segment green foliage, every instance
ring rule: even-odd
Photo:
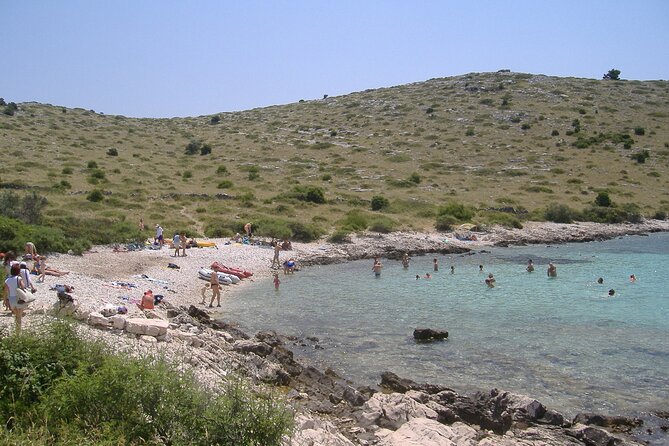
[[[105,179],[105,172],[99,169],[94,169],[90,174],[91,178],[93,178],[99,180]]]
[[[608,207],[593,205],[583,211],[583,218],[587,221],[591,221],[599,223],[622,223],[626,222],[633,223],[638,223],[642,221],[643,217],[638,206],[632,203],[627,203],[621,206],[612,206]]]
[[[187,170],[186,170],[182,172],[182,177],[184,180],[189,179],[193,177],[193,173],[191,171]]]
[[[408,181],[417,185],[418,184],[420,184],[421,180],[421,179],[420,175],[416,172],[414,172],[409,176]]]
[[[445,215],[437,215],[435,223],[435,229],[439,231],[451,231],[458,222],[456,218],[451,215],[443,214]]]
[[[67,175],[71,175],[73,173],[73,169],[70,167],[64,167],[62,170],[62,174]]]
[[[603,79],[612,80],[620,80],[619,74],[620,76],[621,72],[622,71],[615,69],[610,69],[605,75],[604,73]]]
[[[328,239],[329,242],[339,244],[347,243],[351,243],[351,240],[348,231],[341,229],[333,232]]]
[[[244,233],[243,226],[246,223],[239,220],[233,220],[217,219],[205,226],[204,230],[205,236],[212,238],[223,238],[230,237],[238,233]]]
[[[560,132],[559,134],[559,131],[554,129],[553,131],[552,129],[551,136],[559,136]]]
[[[382,233],[388,233],[392,232],[397,229],[398,224],[395,220],[386,216],[380,215],[372,217],[369,226],[369,230],[373,232]]]
[[[31,444],[103,444],[280,445],[282,436],[288,434],[292,424],[292,415],[283,402],[271,394],[254,392],[240,379],[232,377],[219,396],[201,387],[191,373],[182,371],[160,359],[150,357],[138,359],[108,354],[103,344],[83,341],[71,327],[63,323],[55,323],[44,333],[0,338],[0,414],[3,424],[12,430],[3,432],[8,439],[29,435],[42,439]]]
[[[373,196],[371,200],[371,209],[375,211],[378,211],[388,207],[390,203],[388,199],[382,196]]]
[[[95,202],[99,202],[103,200],[104,196],[103,192],[97,189],[93,190],[87,194],[86,198],[88,201]]]
[[[206,144],[201,141],[197,140],[191,140],[186,147],[184,153],[187,155],[194,155],[200,152],[200,155],[206,155],[211,153],[212,149],[210,145]]]
[[[107,153],[108,156],[118,156],[118,150],[115,148],[112,148],[108,149],[106,153]]]
[[[357,210],[353,210],[348,212],[344,218],[339,222],[340,229],[345,231],[352,232],[357,232],[366,230],[369,226],[369,222],[365,214]]]
[[[210,123],[212,124],[216,124],[220,123],[221,119],[219,115],[215,115],[210,119]]]
[[[220,182],[219,182],[217,186],[217,188],[222,189],[229,189],[233,187],[233,182],[229,180],[224,180]]]
[[[522,229],[523,225],[517,217],[511,213],[494,211],[487,211],[481,213],[477,215],[477,223],[480,219],[480,222],[489,225],[498,225],[510,228]]]
[[[98,167],[98,165],[96,161],[89,161],[87,164],[87,168],[90,169],[97,169]]]
[[[475,210],[473,207],[456,202],[450,202],[446,204],[439,207],[437,211],[437,217],[442,216],[449,216],[453,217],[456,221],[465,222],[469,221],[473,218],[475,214]]]
[[[667,212],[663,211],[664,210],[659,210],[658,212],[657,210],[653,216],[653,219],[660,220],[666,220],[667,218]]]
[[[554,203],[550,203],[547,207],[544,212],[544,218],[548,221],[559,223],[572,223],[578,216],[578,212],[572,209],[568,205]]]
[[[19,195],[12,191],[8,190],[0,193],[0,215],[11,218],[17,219],[29,224],[38,224],[42,219],[42,212],[49,202],[45,197],[41,196],[34,192],[23,195]]]
[[[17,103],[11,102],[4,106],[2,113],[9,116],[13,116],[18,109]]]
[[[465,133],[465,135],[470,137],[475,135],[475,132],[473,128],[468,128]]]
[[[608,207],[612,205],[612,202],[610,198],[608,193],[604,191],[598,193],[597,197],[595,199],[595,203],[597,206]]]
[[[217,168],[216,173],[218,174],[222,174],[226,175],[229,174],[229,171],[225,165],[219,165]]]
[[[650,157],[650,155],[649,151],[645,149],[641,151],[630,155],[630,158],[636,161],[640,164],[644,164],[646,160],[646,159]]]
[[[641,136],[645,135],[645,128],[638,126],[634,128],[634,131],[635,135]]]
[[[5,217],[0,217],[0,251],[5,252],[9,251],[22,252],[24,246],[27,241],[31,241],[36,244],[40,252],[65,252],[71,249],[76,252],[81,252],[90,247],[90,244],[84,240],[74,237],[70,237],[61,230],[50,225],[46,226],[29,225],[17,220]]]
[[[294,199],[301,201],[310,202],[314,203],[321,204],[325,203],[326,201],[323,189],[318,186],[307,186],[297,185],[293,187],[292,191],[282,194],[283,197]]]

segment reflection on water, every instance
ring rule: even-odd
[[[276,294],[270,281],[256,283],[226,303],[226,313],[251,332],[269,328],[287,334],[319,337],[323,350],[305,348],[298,353],[361,384],[378,384],[381,372],[388,370],[415,380],[443,384],[463,392],[495,387],[532,395],[552,407],[572,414],[581,410],[616,413],[633,413],[666,407],[669,396],[669,380],[664,370],[669,370],[669,294],[665,290],[664,272],[669,268],[669,234],[655,234],[649,237],[626,237],[612,241],[542,247],[497,248],[473,255],[439,255],[440,272],[432,272],[432,255],[413,258],[409,269],[403,269],[399,261],[386,260],[380,280],[373,277],[370,260],[309,268],[282,279],[281,290]],[[449,330],[449,340],[432,344],[416,344],[411,337],[416,326]],[[558,279],[547,279],[546,262],[553,261],[558,267]],[[492,290],[482,283],[490,271],[498,281]],[[524,269],[528,258],[532,258],[537,270],[529,274]],[[423,276],[428,271],[434,278],[415,280],[417,274]],[[627,279],[632,272],[640,279],[634,284]],[[607,297],[609,288],[617,290],[614,298]],[[595,283],[598,277],[604,277],[603,285]]]

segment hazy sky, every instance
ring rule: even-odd
[[[507,68],[516,72],[599,79],[611,68],[620,69],[622,79],[669,79],[669,0],[444,0],[440,1],[310,0],[261,1],[193,0],[0,0],[0,97],[16,102],[35,101],[135,117],[193,116],[246,109],[359,91],[475,72],[487,72]]]

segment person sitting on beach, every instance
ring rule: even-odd
[[[496,280],[495,279],[492,273],[489,273],[488,277],[485,280],[486,285],[490,288],[494,288]]]
[[[547,276],[553,278],[557,277],[557,269],[555,265],[551,262],[550,261],[548,267],[547,272]]]
[[[530,260],[529,258],[528,263],[526,268],[527,272],[533,272],[535,268],[534,267],[533,263],[531,259]]]
[[[25,245],[25,250],[24,259],[29,260],[33,260],[37,258],[38,256],[38,252],[37,254],[36,248],[33,242],[27,242]]]
[[[241,243],[242,239],[242,235],[241,237],[240,233],[236,233],[234,237],[231,238],[231,242],[232,241],[236,243]]]
[[[143,310],[153,310],[154,308],[154,304],[155,300],[153,295],[152,290],[147,290],[143,295],[141,302],[138,305],[139,308]]]
[[[281,245],[281,249],[285,251],[289,251],[292,250],[292,243],[288,240],[284,240],[282,244]]]

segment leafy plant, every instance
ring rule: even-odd
[[[371,200],[371,209],[375,211],[378,211],[388,207],[390,203],[388,199],[382,196],[373,196]]]
[[[621,71],[616,69],[610,69],[605,75],[604,73],[603,79],[614,80],[618,80],[620,79],[619,75],[621,74]]]

